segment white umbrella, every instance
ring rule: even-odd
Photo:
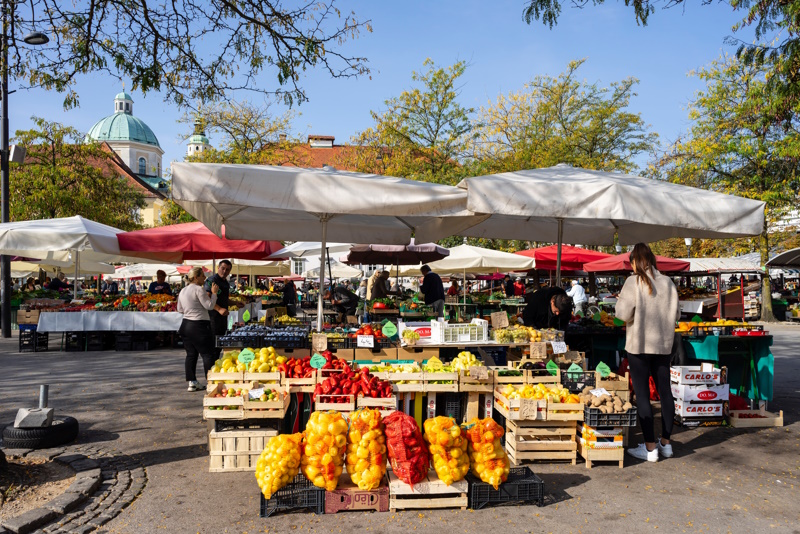
[[[49,272],[55,272],[59,270],[65,271],[74,270],[75,266],[75,261],[67,261],[61,262],[57,261],[41,262],[36,261],[26,262],[11,262],[12,270],[20,271],[27,270],[37,273],[39,269]],[[115,267],[108,264],[83,260],[79,262],[79,274],[111,274],[115,272]]]
[[[323,250],[320,242],[306,241],[299,241],[286,246],[272,254],[269,258],[284,258],[288,257],[292,258],[313,257],[321,256]],[[349,252],[353,244],[351,243],[336,243],[328,242],[325,246],[328,255],[345,253]]]
[[[291,269],[288,262],[280,261],[239,260],[235,259],[231,259],[236,275],[243,274],[240,269],[246,268],[251,277],[253,275],[264,276],[283,276],[291,274]],[[185,261],[185,264],[195,266],[201,266],[213,271],[215,266],[212,262],[200,260]]]
[[[155,278],[159,270],[164,271],[167,276],[173,276],[179,274],[177,270],[177,265],[173,264],[131,264],[117,269],[110,278],[117,279],[144,278]]]
[[[362,277],[364,273],[360,270],[353,267],[348,266],[336,261],[332,261],[330,264],[330,269],[328,274],[333,278],[349,278]],[[306,271],[301,274],[304,278],[319,278],[320,274],[320,266]]]
[[[139,258],[121,255],[116,236],[121,230],[77,216],[73,217],[5,223],[0,224],[0,253],[10,255],[36,258],[42,263],[74,261],[75,273],[74,293],[77,299],[77,279],[81,260],[100,262],[128,262],[135,261]]]
[[[580,169],[564,164],[552,167],[465,178],[457,186],[468,191],[468,207],[472,212],[493,214],[488,219],[464,231],[462,235],[474,237],[516,239],[556,242],[560,245],[564,242],[590,245],[613,244],[615,233],[621,245],[655,241],[672,237],[725,238],[759,235],[763,228],[765,203],[744,198],[626,174]],[[560,284],[560,252],[557,277]]]
[[[329,236],[339,241],[357,243],[383,242],[390,244],[407,244],[414,232],[419,241],[434,240],[454,234],[475,223],[475,216],[465,210],[466,192],[450,186],[361,173],[342,172],[328,167],[324,169],[309,169],[255,165],[237,165],[194,163],[174,163],[173,167],[172,194],[175,201],[220,236],[224,224],[226,237],[234,239],[262,239],[307,240],[321,238],[321,264],[325,264],[325,250]],[[322,298],[319,302],[318,328],[322,323]]]

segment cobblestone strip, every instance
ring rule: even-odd
[[[124,508],[131,504],[142,491],[147,482],[146,470],[137,460],[127,455],[88,445],[77,445],[56,451],[55,460],[67,464],[76,470],[76,478],[65,493],[53,499],[42,507],[6,521],[0,527],[0,534],[5,530],[18,534],[25,534],[35,530],[35,534],[81,534],[95,531],[118,515]],[[42,451],[24,451],[25,455],[48,455]]]

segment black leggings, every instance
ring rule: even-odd
[[[198,356],[202,357],[203,365],[205,371],[204,376],[207,376],[208,371],[213,367],[215,359],[214,348],[215,343],[211,328],[210,321],[195,321],[183,319],[179,332],[183,340],[186,353],[185,366],[185,377],[187,381],[197,381],[196,368]]]
[[[638,416],[645,443],[651,443],[655,441],[652,407],[650,401],[650,392],[649,377],[653,376],[661,400],[662,422],[662,432],[661,436],[665,439],[670,439],[674,421],[675,412],[674,399],[671,391],[670,380],[670,355],[650,354],[628,354],[629,366],[633,388],[637,401]]]

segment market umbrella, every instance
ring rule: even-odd
[[[138,253],[131,255],[120,252],[117,236],[121,230],[77,216],[64,218],[13,222],[0,224],[0,254],[34,257],[46,264],[53,262],[70,262],[74,267],[75,273],[74,294],[77,299],[77,281],[81,261],[104,262],[134,262],[140,260]],[[149,257],[158,261],[163,261],[163,257],[158,254],[142,253],[143,257]]]
[[[291,268],[287,262],[279,261],[269,261],[243,260],[233,259],[232,262],[237,274],[242,274],[241,269],[247,269],[250,276],[254,275],[265,276],[282,276],[291,274]],[[185,262],[191,266],[201,266],[212,271],[215,267],[214,263],[206,261],[195,260]]]
[[[284,247],[273,254],[273,257],[303,258],[314,257],[322,257],[323,250],[322,243],[310,241],[298,241]],[[330,261],[331,254],[337,254],[349,251],[352,243],[326,243],[324,249],[325,255]],[[329,260],[328,265],[330,277],[330,262]]]
[[[329,263],[329,279],[344,278],[348,278],[363,277],[363,271],[341,263],[334,260]],[[318,267],[303,272],[301,276],[304,278],[319,278],[320,272],[320,268]]]
[[[449,250],[434,243],[416,244],[413,238],[408,245],[386,245],[380,244],[354,245],[345,259],[345,263],[358,265],[393,264],[396,268],[396,277],[399,278],[399,265],[407,265],[422,264],[439,260],[450,255]]]
[[[468,191],[467,208],[473,212],[491,214],[489,218],[460,233],[472,237],[535,240],[561,244],[565,242],[589,245],[612,245],[616,234],[621,245],[655,241],[673,237],[726,238],[759,235],[763,228],[765,203],[743,198],[666,182],[619,173],[579,169],[563,163],[552,167],[465,178],[457,186]],[[556,281],[560,285],[560,271]],[[555,268],[560,269],[560,260]]]
[[[769,260],[766,265],[771,268],[776,267],[796,267],[800,266],[800,248],[796,248],[782,253]]]
[[[311,169],[257,165],[241,165],[198,163],[173,163],[172,199],[205,224],[217,235],[221,235],[223,226],[228,237],[238,239],[257,239],[308,240],[320,237],[323,265],[328,238],[343,242],[360,243],[381,242],[395,244],[407,244],[414,233],[422,241],[430,241],[455,234],[476,222],[476,217],[465,209],[466,192],[450,186],[368,174],[339,171],[333,168]],[[319,303],[318,328],[322,326],[322,299]]]
[[[164,271],[169,276],[178,274],[177,265],[173,264],[132,264],[126,266],[120,267],[113,273],[111,278],[116,279],[145,278],[155,278],[159,270]]]
[[[620,272],[628,272],[632,271],[630,263],[630,253],[624,253],[616,256],[611,256],[607,258],[584,264],[584,270],[587,272],[601,272],[605,273]],[[656,256],[657,263],[656,268],[661,272],[681,272],[690,270],[690,263],[687,261],[659,256]]]
[[[605,253],[567,245],[562,245],[561,250],[561,263],[560,267],[562,271],[582,271],[585,263],[610,257],[613,255]],[[558,248],[557,244],[538,248],[519,251],[515,252],[515,254],[534,258],[535,263],[533,268],[541,270],[556,270],[558,266]]]
[[[157,252],[168,256],[176,263],[192,260],[211,260],[215,264],[217,259],[227,259],[231,258],[257,260],[263,260],[282,247],[280,241],[226,239],[222,231],[218,237],[201,222],[193,222],[126,232],[118,234],[119,248],[126,253]]]

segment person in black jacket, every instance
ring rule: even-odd
[[[554,328],[560,330],[565,330],[571,318],[572,301],[561,287],[550,287],[540,289],[532,293],[528,293],[525,298],[526,306],[523,312],[523,321],[526,326],[532,326],[539,329]]]
[[[293,281],[287,279],[283,286],[282,295],[282,304],[286,307],[287,313],[290,317],[296,317],[297,301],[297,291]]]
[[[428,265],[423,265],[420,270],[424,276],[420,291],[424,296],[424,300],[425,304],[431,306],[437,317],[443,317],[444,313],[444,302],[445,294],[442,281],[439,275],[432,272]]]
[[[330,300],[337,312],[345,316],[350,315],[356,315],[359,299],[356,294],[342,286],[336,286],[331,293],[331,291],[326,291],[325,295],[325,299]]]
[[[505,275],[503,282],[503,287],[506,298],[514,298],[515,294],[514,282],[509,275]]]

